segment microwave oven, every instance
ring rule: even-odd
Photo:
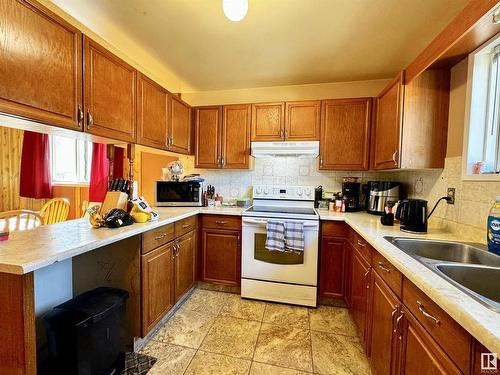
[[[175,206],[179,207],[186,206],[202,206],[202,202],[203,186],[202,182],[190,181],[156,181],[155,198],[156,199],[155,203],[157,207],[164,207]]]

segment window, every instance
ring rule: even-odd
[[[82,140],[57,136],[51,136],[51,169],[53,183],[80,184],[87,184],[90,180],[90,170],[91,164],[92,146],[91,142]]]
[[[500,60],[500,36],[480,48],[469,56],[469,84],[468,88],[469,104],[466,121],[468,132],[465,144],[466,167],[465,176],[478,175],[489,176],[493,179],[500,178]]]

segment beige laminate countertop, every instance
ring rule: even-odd
[[[345,221],[411,281],[429,296],[474,337],[493,352],[500,353],[500,314],[484,306],[384,239],[383,236],[399,236],[461,241],[468,241],[467,237],[460,237],[431,227],[426,235],[412,235],[401,232],[398,226],[391,227],[381,226],[379,217],[362,213],[350,213],[340,214],[320,210],[320,220]],[[112,229],[102,228],[93,230],[87,219],[74,220],[52,225],[38,227],[30,231],[11,233],[9,240],[0,242],[0,272],[19,274],[25,274],[55,263],[144,232],[200,213],[206,214],[241,215],[244,209],[223,207],[217,208],[155,208],[160,217],[158,221],[141,224],[137,223],[127,227]]]

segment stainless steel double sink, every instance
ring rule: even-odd
[[[487,251],[485,246],[457,242],[386,236],[385,239],[401,250],[414,258],[470,296],[494,311],[500,312],[500,257]]]

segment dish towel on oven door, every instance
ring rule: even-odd
[[[282,252],[285,251],[285,223],[281,221],[268,220],[266,227],[267,235],[265,246],[267,250],[273,250]]]
[[[304,251],[304,230],[303,223],[297,222],[285,222],[285,250],[290,251],[297,251],[301,252]]]

